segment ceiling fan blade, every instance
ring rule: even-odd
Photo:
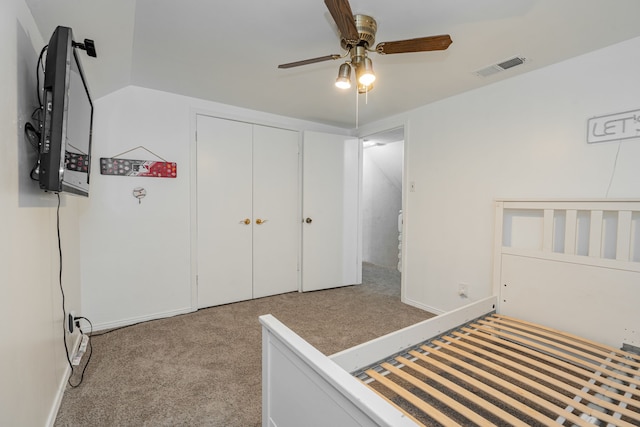
[[[278,68],[283,69],[291,68],[325,61],[329,60],[333,60],[341,58],[341,55],[337,54],[331,54],[333,55],[328,55],[304,60],[278,65]]]
[[[355,23],[350,5],[348,0],[323,0],[328,9],[340,32],[341,36],[349,42],[354,45],[359,41],[359,35]]]
[[[379,43],[376,47],[376,51],[381,54],[391,54],[428,51],[441,50],[446,50],[452,42],[452,41],[449,35],[439,35],[435,36],[431,36],[397,41]]]

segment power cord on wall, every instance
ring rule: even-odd
[[[37,86],[36,90],[40,109],[44,106],[41,98],[40,87],[40,69],[42,68],[43,74],[45,70],[44,65],[44,60],[43,62],[44,55],[48,48],[48,45],[45,45],[42,49],[39,55],[36,68],[36,80]]]
[[[143,321],[123,326],[110,329],[107,330],[100,333],[93,334],[92,332],[91,337],[96,337],[109,334],[116,331],[132,327],[140,324],[145,323],[152,321],[153,320],[146,320],[148,321]]]
[[[25,123],[24,131],[26,140],[29,142],[35,152],[38,153],[40,152],[41,133],[33,126],[31,122]],[[39,170],[39,162],[40,161],[36,160],[30,172],[30,178],[36,181],[38,180]],[[36,111],[40,111],[38,108]]]
[[[73,366],[70,359],[69,354],[68,346],[66,338],[66,333],[67,331],[65,322],[67,317],[65,305],[65,295],[62,281],[63,265],[63,256],[61,243],[60,220],[60,212],[61,200],[60,195],[61,194],[57,193],[57,202],[56,217],[57,235],[59,259],[59,275],[58,279],[62,300],[62,306],[63,320],[62,324],[63,330],[63,339],[65,350],[66,358],[71,369],[71,375],[73,375]]]
[[[619,141],[613,166],[608,186],[607,188],[605,197],[608,198],[609,194],[613,181],[617,167],[618,160],[622,143],[622,141]]]
[[[85,372],[91,359],[92,349],[90,338],[88,338],[89,354],[81,374],[80,380],[77,384],[73,384],[71,380],[75,372],[74,366],[69,355],[69,347],[67,341],[67,317],[65,296],[62,277],[63,271],[63,256],[61,240],[60,215],[61,198],[58,192],[57,195],[56,222],[58,244],[59,264],[59,268],[58,281],[62,299],[63,329],[63,340],[65,351],[65,355],[71,372],[67,381],[70,387],[78,387],[83,381]],[[40,90],[40,79],[41,69],[44,73],[44,65],[43,58],[48,46],[45,46],[40,52],[36,68],[36,81],[37,85],[36,89],[39,106],[33,112],[31,118],[36,123],[35,127],[30,121],[26,123],[24,129],[25,137],[35,152],[40,152],[43,105]],[[89,322],[91,333],[93,332],[93,326],[91,322],[88,318],[79,316],[73,319],[82,336],[85,335],[80,326],[80,319]],[[30,178],[38,181],[39,163],[37,160],[30,172]]]
[[[122,326],[109,329],[99,333],[94,334],[93,332],[91,335],[92,337],[96,337],[112,333],[120,330],[125,329],[142,324],[152,322],[160,319],[149,319],[151,320],[146,320]],[[175,318],[176,318],[180,316],[185,316],[193,313],[190,312],[188,313],[178,314],[170,317]]]
[[[48,44],[41,51],[39,55],[36,67],[36,90],[38,101],[38,107],[32,112],[31,119],[36,123],[35,127],[30,121],[25,124],[24,131],[25,137],[36,153],[40,153],[41,135],[43,110],[43,103],[41,95],[40,78],[41,70],[44,74],[44,68],[43,57],[48,48]],[[37,181],[39,173],[39,159],[36,159],[30,173],[30,178]]]
[[[65,350],[66,359],[71,370],[69,377],[67,381],[68,385],[73,388],[77,387],[82,384],[85,372],[91,359],[92,352],[92,348],[89,334],[88,341],[89,353],[87,361],[83,368],[79,382],[77,384],[73,384],[71,380],[75,372],[74,366],[70,358],[66,335],[67,331],[67,316],[65,300],[65,296],[62,277],[63,271],[63,255],[61,241],[60,214],[61,198],[59,193],[57,193],[56,225],[57,231],[58,248],[59,258],[59,270],[58,281],[62,299],[63,327],[63,339]],[[93,326],[90,320],[85,317],[79,316],[74,318],[74,323],[78,328],[82,336],[86,336],[80,326],[80,319],[89,322],[91,334],[93,331]]]

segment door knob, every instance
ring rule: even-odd
[[[247,218],[242,221],[240,222],[245,224],[248,225],[251,223],[251,220],[248,218]]]
[[[256,220],[256,224],[258,224],[259,225],[264,223],[268,221],[266,219],[264,220],[259,218],[257,219]]]
[[[307,224],[311,224],[312,223],[312,219],[309,217],[307,217],[305,221]]]

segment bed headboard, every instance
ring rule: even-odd
[[[494,262],[494,294],[498,296],[498,312],[545,325],[617,347],[628,345],[640,348],[640,200],[504,200],[496,201],[496,212]]]

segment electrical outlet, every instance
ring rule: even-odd
[[[460,282],[458,290],[458,295],[463,298],[467,298],[468,296],[468,285]]]
[[[70,311],[67,316],[67,329],[70,334],[74,332],[75,322],[75,313],[74,311]]]

